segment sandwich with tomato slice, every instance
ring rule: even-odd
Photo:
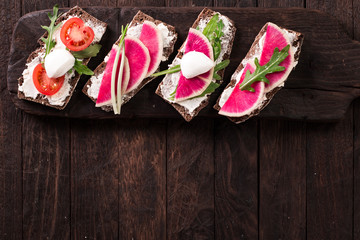
[[[18,80],[18,98],[35,102],[61,110],[65,108],[73,94],[81,74],[92,75],[94,74],[87,66],[90,58],[96,56],[101,47],[99,43],[106,30],[107,24],[97,19],[89,14],[78,6],[71,8],[68,12],[58,15],[58,7],[54,5],[53,12],[48,14],[51,24],[48,26],[41,26],[47,31],[39,40],[40,47],[30,54],[27,60],[26,66],[21,76]]]

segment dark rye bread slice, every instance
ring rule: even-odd
[[[269,103],[274,96],[283,86],[278,86],[265,94],[266,100],[262,101],[258,108],[254,109],[251,113],[240,117],[227,117],[232,121],[238,124],[245,121],[250,118],[259,114],[261,110],[265,108]],[[283,30],[287,31],[288,33],[295,34],[295,36],[291,43],[293,47],[298,48],[294,54],[294,62],[298,62],[300,53],[301,52],[301,48],[304,38],[303,34],[295,31],[280,27]],[[269,23],[266,23],[262,28],[256,37],[250,49],[244,59],[251,59],[254,55],[256,51],[257,46],[260,40],[266,32]],[[230,87],[234,87],[236,84],[236,77],[241,71],[244,67],[241,61],[231,78],[231,80],[224,90]],[[216,105],[215,104],[213,109],[220,110],[219,102],[221,98],[221,94],[217,100]],[[285,78],[284,82],[287,80]]]
[[[130,23],[129,28],[141,24],[145,21],[149,21],[153,22],[157,25],[163,23],[168,29],[168,30],[174,34],[174,37],[170,43],[170,47],[163,48],[163,55],[167,60],[173,51],[175,43],[177,39],[177,34],[175,30],[175,27],[159,20],[157,20],[139,10],[136,15],[135,15]],[[128,93],[124,94],[123,99],[122,105],[126,103],[144,87],[148,83],[155,79],[157,77],[147,77],[140,83],[138,87]],[[88,90],[92,84],[92,79],[90,78],[83,88],[83,93],[89,97],[95,104],[97,99],[93,97],[88,94]],[[106,63],[103,61],[94,71],[94,76],[97,76],[103,73],[106,67]],[[101,109],[108,111],[113,111],[113,107],[110,105],[106,106],[102,106]],[[121,37],[119,36],[118,40],[113,44],[118,45]]]
[[[177,103],[171,102],[162,95],[161,86],[165,83],[162,81],[159,85],[156,91],[156,94],[163,98],[167,102],[173,106],[181,115],[188,122],[192,120],[202,109],[208,105],[211,93],[195,108],[192,115],[188,109],[181,105]],[[222,60],[230,59],[230,56],[236,31],[235,25],[233,21],[225,16],[223,14],[222,16],[226,17],[231,24],[230,27],[231,39],[229,39],[229,45],[228,45]],[[195,21],[191,27],[196,28],[199,24],[202,19],[206,19],[210,20],[212,16],[216,14],[216,12],[208,8],[204,8],[200,13]],[[221,76],[221,80],[216,80],[216,83],[220,84],[223,82],[223,78],[225,69],[220,70],[216,73]],[[176,58],[182,59],[183,54],[181,51],[185,45],[185,40],[184,42],[178,51]]]
[[[76,72],[75,71],[75,75],[70,79],[69,83],[71,87],[69,94],[65,99],[64,104],[60,106],[56,105],[52,105],[46,97],[46,96],[42,94],[38,94],[36,98],[26,97],[24,93],[18,90],[18,96],[20,99],[24,99],[42,104],[51,107],[61,110],[64,109],[70,100],[73,93],[79,80],[81,75]],[[103,26],[104,28],[108,27],[106,23],[99,20],[88,13],[81,8],[77,6],[75,6],[68,11],[59,15],[59,16],[55,23],[57,24],[69,18],[69,16],[77,16],[85,22],[89,20],[96,24],[98,26]],[[46,31],[38,41],[40,47],[30,54],[26,62],[29,63],[40,54],[45,52],[45,45],[41,38],[44,37],[46,38],[48,34]],[[19,86],[23,84],[24,80],[22,75],[18,80]],[[82,60],[83,64],[87,65],[91,58],[87,58]],[[98,43],[99,42],[94,42],[91,44]]]

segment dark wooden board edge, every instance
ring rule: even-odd
[[[341,119],[352,101],[360,95],[358,84],[355,80],[360,79],[360,72],[356,70],[356,62],[360,62],[360,43],[350,40],[338,22],[322,12],[315,10],[307,10],[300,8],[276,9],[269,9],[249,8],[245,9],[227,8],[211,8],[227,15],[243,12],[253,16],[259,13],[268,15],[263,20],[270,21],[277,14],[289,14],[295,17],[305,14],[313,19],[326,19],[333,24],[334,31],[346,37],[337,39],[330,44],[344,44],[337,48],[347,53],[341,56],[342,63],[337,62],[333,71],[345,70],[341,73],[349,74],[354,77],[344,80],[343,74],[332,74],[328,69],[332,66],[327,65],[330,54],[338,53],[336,49],[322,45],[318,42],[312,42],[308,39],[318,39],[321,32],[312,32],[305,26],[301,29],[297,29],[294,22],[282,26],[305,32],[305,41],[299,64],[295,70],[290,76],[285,88],[277,94],[269,105],[258,117],[263,118],[278,118],[319,121],[335,121]],[[161,79],[156,79],[138,94],[134,99],[124,106],[122,116],[115,116],[111,113],[107,113],[94,107],[91,100],[82,95],[80,90],[84,83],[83,77],[69,105],[64,111],[60,111],[29,102],[19,100],[11,87],[8,77],[8,87],[13,101],[18,108],[32,114],[76,118],[165,118],[179,118],[178,113],[153,93]],[[114,11],[121,11],[122,16],[131,17],[131,14],[140,9],[149,14],[158,14],[165,9],[168,14],[172,24],[180,30],[177,46],[181,43],[185,35],[181,29],[188,29],[178,25],[173,16],[181,11],[195,15],[203,8],[166,8],[162,7],[154,8],[145,7],[141,8],[125,7]],[[209,118],[222,118],[211,107],[230,77],[237,64],[249,47],[245,44],[238,49],[234,48],[231,58],[235,58],[225,73],[225,83],[213,96],[208,107],[203,110],[198,116]],[[83,8],[90,12],[108,8]],[[248,30],[256,32],[259,24],[255,24]],[[320,48],[320,56],[313,53],[312,49]],[[31,14],[44,14],[46,10],[30,13]],[[342,89],[338,89],[336,78],[342,80],[339,84]],[[318,83],[314,82],[312,76],[321,79]],[[253,39],[249,36],[245,39],[250,44]],[[324,81],[331,81],[327,86],[323,86]],[[96,65],[98,59],[89,64]],[[324,108],[327,104],[332,107],[328,109]],[[15,51],[12,44],[11,53]],[[9,69],[12,61],[10,56]],[[329,62],[334,64],[336,59]],[[24,15],[22,19],[30,16]],[[333,96],[327,96],[332,92]],[[344,70],[346,66],[350,67]]]

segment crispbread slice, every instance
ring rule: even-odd
[[[129,28],[134,27],[139,24],[142,24],[145,20],[153,22],[157,25],[164,24],[173,35],[174,37],[170,42],[168,47],[164,47],[163,52],[163,58],[168,59],[172,52],[173,52],[175,43],[177,39],[177,34],[175,30],[175,27],[159,20],[157,20],[146,14],[139,10],[133,18],[129,25]],[[96,103],[97,97],[92,96],[89,94],[89,90],[92,86],[96,78],[103,73],[106,67],[106,62],[103,61],[94,71],[94,76],[90,78],[83,88],[83,93],[89,97],[92,101]],[[142,81],[138,87],[128,93],[124,94],[123,98],[122,105],[126,103],[144,87],[148,83],[155,79],[157,77],[147,77]],[[106,111],[112,111],[113,109],[111,105],[106,106],[102,106],[101,108]],[[118,40],[113,44],[119,44],[121,36],[119,36]],[[97,81],[101,81],[101,79],[97,79]]]
[[[186,121],[191,121],[193,117],[195,117],[202,109],[208,105],[210,97],[210,94],[206,96],[206,98],[191,112],[184,106],[178,103],[172,102],[165,98],[163,94],[161,89],[164,84],[168,75],[166,75],[163,80],[159,85],[156,91],[156,93],[175,108],[181,115]],[[224,54],[221,60],[222,61],[230,58],[232,48],[236,30],[235,26],[232,20],[223,15],[219,14],[219,16],[223,16],[229,21],[229,28],[228,44]],[[204,8],[200,13],[195,21],[191,27],[194,28],[198,27],[201,20],[205,20],[209,21],[214,14],[218,13],[208,8]],[[174,61],[177,59],[181,59],[183,54],[182,50],[185,45],[185,41],[179,50],[179,52],[176,57]],[[223,78],[225,68],[217,72],[221,77],[221,79]],[[224,81],[222,80],[213,80],[217,83],[220,84]]]
[[[68,95],[65,99],[63,105],[53,105],[49,102],[48,98],[44,95],[39,93],[36,98],[26,97],[23,92],[18,90],[18,98],[35,102],[51,107],[61,110],[65,108],[69,101],[73,93],[80,78],[80,76],[76,71],[75,74],[69,81],[71,87]],[[106,30],[107,24],[99,20],[88,13],[81,8],[77,6],[75,6],[68,11],[60,15],[55,23],[57,24],[67,19],[71,16],[76,16],[80,18],[85,22],[89,20],[98,26],[103,26]],[[40,54],[45,53],[45,45],[41,38],[38,41],[40,47],[30,54],[26,62],[29,63]],[[18,80],[19,86],[23,85],[24,80],[22,75]],[[83,59],[83,64],[87,65],[91,58]],[[47,37],[47,32],[45,32],[42,37]],[[99,43],[94,40],[92,44]]]
[[[243,62],[247,62],[248,59],[252,59],[256,53],[258,48],[260,39],[263,37],[266,32],[268,24],[267,22],[262,28],[256,37],[253,43],[243,61],[239,65],[232,76],[230,83],[226,86],[225,90],[236,85],[236,80],[238,75],[244,67]],[[265,97],[261,104],[249,114],[239,117],[227,117],[232,121],[236,123],[241,123],[254,116],[259,114],[261,110],[265,108],[269,103],[274,96],[283,86],[281,85],[266,93],[265,92]],[[295,61],[294,69],[298,61],[304,37],[301,33],[295,31],[280,27],[281,29],[294,36],[293,38],[290,38],[291,44],[293,48],[297,48],[294,54],[294,63]],[[219,102],[221,98],[221,94],[213,108],[219,111],[221,107],[220,108]]]

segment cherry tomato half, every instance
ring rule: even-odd
[[[60,36],[61,40],[67,48],[71,50],[72,51],[80,51],[85,49],[90,45],[94,38],[94,33],[92,29],[84,24],[84,23],[80,18],[74,17],[75,18],[71,18],[65,22],[61,29]]]
[[[33,81],[36,88],[39,92],[45,95],[53,95],[59,91],[62,86],[63,85],[65,76],[60,77],[56,78],[52,78],[48,77],[45,70],[42,65],[43,64],[39,64],[34,68],[33,75]]]

